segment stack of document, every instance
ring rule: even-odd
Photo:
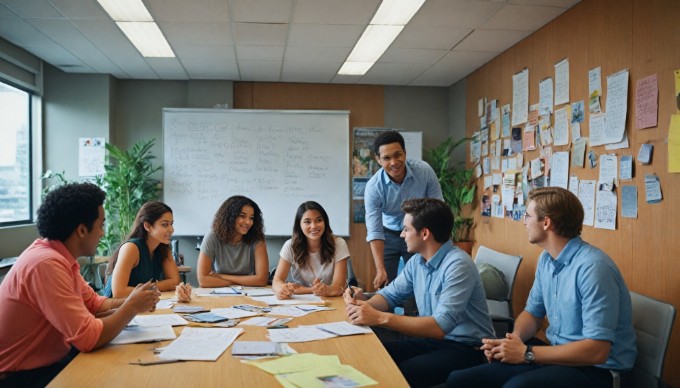
[[[242,356],[273,356],[282,354],[281,348],[279,343],[268,341],[235,341],[232,347],[232,355],[237,357]]]
[[[275,342],[305,342],[330,338],[338,336],[342,336],[373,333],[371,329],[365,326],[357,326],[345,321],[339,322],[304,326],[288,329],[269,329],[268,334],[270,339]]]
[[[226,296],[243,296],[242,287],[238,286],[231,287],[206,288],[198,288],[193,291],[199,296],[211,296],[215,297]]]
[[[153,342],[172,339],[176,339],[176,335],[171,325],[167,325],[165,326],[129,326],[122,330],[117,337],[114,338],[110,343],[115,345],[145,342]]]
[[[270,288],[264,287],[253,287],[251,288],[244,288],[243,291],[244,294],[251,297],[260,296],[266,296],[275,295],[274,291]]]
[[[187,360],[210,361],[216,361],[219,357],[235,340],[243,331],[243,329],[237,328],[202,328],[186,327],[182,332],[179,338],[163,349],[159,355],[160,359]]]
[[[290,299],[279,299],[275,296],[271,296],[253,297],[254,300],[259,301],[265,303],[269,305],[278,305],[301,304],[324,304],[325,302],[319,297],[313,294],[302,294],[300,295],[292,295]]]
[[[128,326],[164,326],[168,325],[173,326],[177,326],[188,325],[188,323],[185,319],[180,316],[176,314],[153,314],[151,315],[137,315],[129,322]]]

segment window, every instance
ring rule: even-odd
[[[31,130],[30,126],[31,108],[31,96],[28,92],[18,89],[0,81],[0,143],[0,226],[15,225],[31,222],[32,217],[31,166]]]

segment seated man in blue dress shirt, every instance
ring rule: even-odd
[[[379,134],[374,141],[373,150],[377,161],[382,168],[376,172],[366,184],[364,196],[367,235],[366,240],[370,246],[376,269],[373,285],[376,289],[396,278],[400,256],[407,262],[412,255],[407,251],[404,241],[400,237],[404,215],[400,207],[403,201],[412,198],[432,198],[443,199],[440,184],[432,167],[424,161],[406,159],[405,143],[402,135],[396,131],[387,131]]]
[[[483,352],[479,348],[482,338],[493,336],[492,324],[488,314],[485,294],[478,271],[470,256],[452,244],[450,239],[454,218],[450,208],[442,200],[427,198],[406,200],[401,207],[405,214],[401,237],[405,240],[408,251],[416,254],[406,264],[401,274],[385,288],[367,301],[360,289],[353,288],[346,290],[344,296],[348,318],[355,324],[377,326],[403,334],[409,338],[384,342],[385,347],[411,386],[415,387],[430,386],[443,383],[451,371],[482,364],[485,360]],[[420,316],[416,317],[391,314],[390,310],[414,296]]]
[[[539,245],[544,251],[539,258],[534,281],[525,309],[517,318],[513,331],[503,339],[485,339],[482,347],[490,363],[461,371],[454,371],[447,381],[447,386],[462,387],[612,387],[612,371],[621,372],[632,369],[636,356],[635,334],[632,324],[631,301],[629,291],[616,265],[605,253],[580,239],[584,214],[580,200],[570,191],[555,187],[535,189],[529,193],[529,204],[526,210],[524,221],[530,243]],[[546,317],[550,322],[546,335],[552,346],[532,346],[524,343],[534,337]]]

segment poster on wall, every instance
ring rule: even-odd
[[[79,138],[79,161],[78,166],[79,176],[84,177],[91,177],[105,174],[104,164],[105,166],[105,138]]]

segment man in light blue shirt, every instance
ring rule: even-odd
[[[413,198],[432,198],[443,199],[441,189],[436,174],[427,162],[416,160],[407,160],[404,139],[398,131],[387,131],[379,134],[374,141],[373,148],[377,160],[382,168],[373,175],[366,185],[364,197],[367,234],[367,240],[370,245],[376,269],[376,275],[373,286],[377,288],[396,278],[400,256],[407,262],[411,256],[403,240],[399,237],[402,228],[404,215],[400,207],[403,201]]]
[[[562,188],[550,187],[531,190],[524,221],[530,242],[545,249],[539,259],[534,282],[525,309],[517,318],[513,332],[504,339],[485,339],[482,348],[491,363],[466,370],[453,372],[447,381],[448,386],[513,387],[547,386],[552,387],[612,387],[612,371],[619,373],[632,369],[636,356],[635,333],[632,324],[632,309],[629,291],[616,265],[605,253],[583,241],[580,237],[584,215],[581,203],[573,193]],[[546,317],[550,323],[545,333],[552,346],[532,346],[524,343],[534,337]]]
[[[484,354],[479,348],[482,338],[493,336],[493,328],[488,313],[485,294],[478,271],[470,256],[452,244],[450,237],[454,219],[450,207],[439,199],[424,198],[407,200],[401,206],[405,214],[401,236],[405,241],[408,251],[415,254],[398,277],[385,288],[367,301],[360,289],[348,289],[344,295],[347,315],[353,324],[377,326],[412,337],[416,337],[383,342],[385,347],[411,386],[430,386],[443,383],[452,370],[479,365],[485,361]],[[391,310],[414,296],[420,316],[416,317],[392,314]]]

